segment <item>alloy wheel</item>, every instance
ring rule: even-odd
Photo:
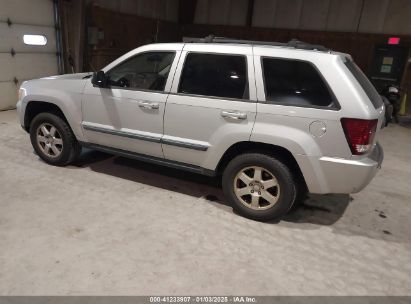
[[[37,129],[36,134],[36,138],[38,146],[42,152],[48,157],[55,158],[61,155],[63,148],[63,141],[62,137],[60,133],[55,126],[49,123],[42,123]]]
[[[280,194],[280,186],[275,176],[268,170],[262,167],[256,166],[250,166],[252,167],[247,167],[239,171],[234,180],[234,192],[239,201],[248,208],[255,210],[265,210],[274,206],[278,201]]]

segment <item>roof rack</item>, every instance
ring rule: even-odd
[[[297,40],[298,39],[293,39],[286,43],[263,41],[244,40],[236,39],[221,37],[217,37],[213,35],[210,35],[204,38],[190,38],[186,37],[182,40],[187,43],[221,43],[240,44],[263,45],[276,46],[289,47],[297,49],[310,50],[315,50],[327,52],[331,50],[321,45],[316,45]]]

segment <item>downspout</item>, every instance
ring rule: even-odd
[[[59,74],[63,74],[64,73],[63,60],[63,56],[62,58],[63,52],[62,47],[61,22],[59,13],[60,11],[60,1],[58,0],[53,0],[54,18],[55,29],[56,37],[56,47],[57,51],[56,55],[57,55],[58,68],[58,72]]]

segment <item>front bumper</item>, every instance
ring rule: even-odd
[[[23,110],[23,104],[21,100],[18,100],[17,105],[16,103],[16,108],[18,115],[19,120],[22,127],[22,128],[26,130],[25,126],[24,125],[24,117],[25,105]]]
[[[299,164],[310,192],[322,194],[331,193],[357,193],[366,187],[376,174],[382,163],[384,156],[382,146],[377,143],[371,153],[364,157],[353,159],[346,159],[327,157],[322,157],[318,158],[305,156],[296,158]]]

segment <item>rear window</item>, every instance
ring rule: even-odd
[[[375,108],[376,109],[380,108],[383,104],[383,101],[381,97],[367,77],[362,71],[352,60],[348,59],[345,62],[345,64],[348,69],[356,79],[372,103]]]
[[[335,106],[334,99],[326,83],[315,67],[311,63],[299,60],[294,60],[274,58],[262,58],[262,63],[264,79],[264,83],[267,103],[279,104],[292,106],[313,107],[325,107],[327,108]]]

